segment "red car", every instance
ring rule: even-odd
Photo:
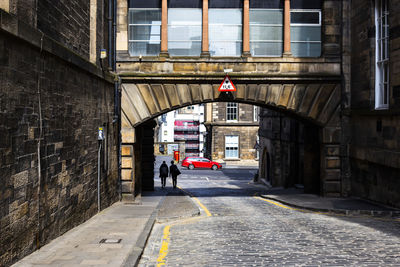
[[[200,157],[186,157],[182,162],[181,166],[183,167],[187,167],[187,168],[192,170],[195,168],[210,168],[214,170],[216,170],[222,168],[222,166],[220,163],[212,161],[206,158]]]

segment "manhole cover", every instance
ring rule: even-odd
[[[121,242],[123,240],[121,239],[103,239],[98,243],[111,244],[117,244]]]

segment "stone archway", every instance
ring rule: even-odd
[[[225,101],[246,103],[266,107],[312,123],[320,128],[320,161],[321,165],[320,172],[321,194],[328,196],[338,196],[342,195],[340,160],[340,142],[341,128],[339,115],[340,111],[340,97],[341,87],[338,82],[321,83],[321,79],[317,82],[286,83],[282,84],[276,83],[267,83],[261,80],[243,81],[236,84],[237,91],[227,94],[218,91],[219,84],[214,81],[201,81],[193,83],[175,81],[174,83],[160,80],[147,83],[143,80],[135,82],[123,82],[122,87],[122,135],[123,143],[136,143],[135,129],[154,118],[162,114],[182,107],[201,103]],[[137,181],[145,178],[135,177],[142,174],[139,170],[134,176]],[[137,163],[141,161],[140,155],[135,154]],[[152,183],[148,183],[147,189],[150,189]],[[140,130],[146,132],[151,129]]]

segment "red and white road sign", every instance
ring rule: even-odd
[[[218,91],[223,92],[232,91],[236,91],[236,88],[232,82],[228,75],[226,75],[223,81],[220,86],[219,85]]]

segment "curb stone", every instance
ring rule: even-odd
[[[158,212],[161,207],[163,202],[164,202],[166,196],[163,196],[162,198],[153,212],[147,221],[145,225],[134,246],[129,253],[127,258],[123,262],[122,266],[127,267],[137,266],[139,262],[144,250],[154,225],[156,221],[157,215]]]
[[[357,210],[335,209],[329,209],[319,208],[307,207],[294,204],[283,200],[268,196],[269,195],[260,195],[260,197],[278,202],[294,208],[312,211],[315,212],[323,212],[335,214],[346,215],[348,216],[353,215],[367,215],[375,217],[390,217],[396,219],[394,218],[400,217],[400,211],[394,210],[390,211],[378,210],[377,211],[371,210]]]
[[[155,223],[158,222],[162,223],[171,220],[177,219],[181,219],[187,217],[194,217],[200,215],[200,211],[197,206],[196,206],[188,195],[182,190],[185,198],[192,203],[193,207],[195,208],[194,211],[178,216],[157,218],[157,215],[163,204],[167,195],[163,196],[159,203],[147,221],[143,230],[139,237],[134,246],[129,253],[127,258],[123,262],[122,266],[127,267],[138,266],[140,260],[145,248],[147,244],[148,238],[149,238]]]

